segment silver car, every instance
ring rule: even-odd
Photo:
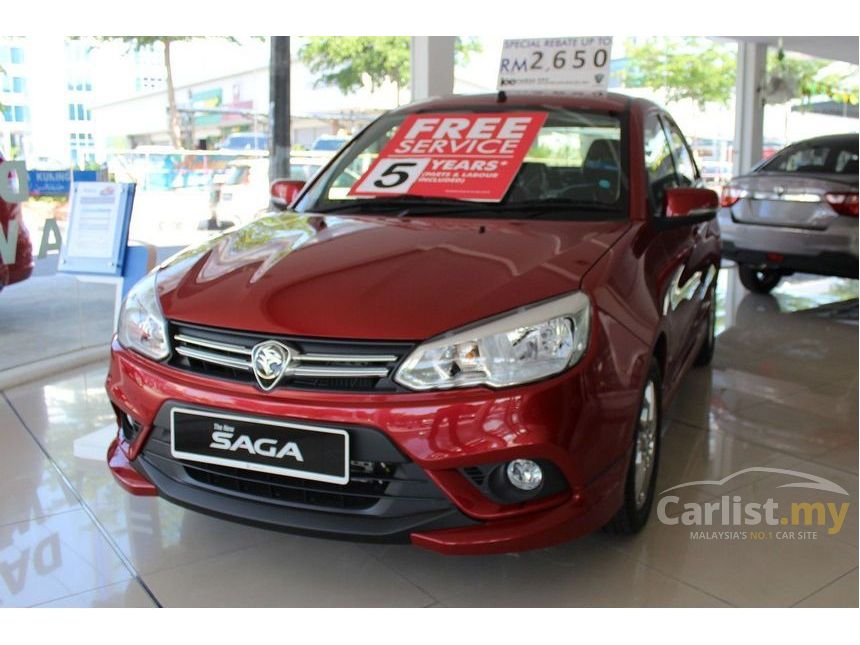
[[[723,189],[719,218],[723,247],[723,257],[737,262],[741,281],[746,288],[756,293],[767,293],[775,287],[783,276],[798,272],[853,278],[858,278],[858,134],[819,137],[792,144],[758,165],[748,174],[733,178]]]

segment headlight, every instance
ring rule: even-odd
[[[405,387],[416,390],[445,389],[483,385],[494,387],[511,386],[541,379],[561,372],[580,360],[587,349],[591,311],[588,297],[580,291],[566,296],[524,308],[512,313],[422,344],[411,353],[395,375],[395,380]]]
[[[160,307],[156,291],[156,272],[152,272],[139,281],[128,293],[122,306],[119,318],[117,336],[121,345],[156,360],[161,360],[169,356],[166,323]]]

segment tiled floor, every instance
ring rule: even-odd
[[[775,297],[751,296],[738,287],[730,270],[722,277],[725,305],[713,368],[692,370],[668,416],[658,491],[686,482],[721,479],[739,470],[758,467],[792,470],[824,478],[843,488],[849,496],[783,485],[798,481],[776,471],[751,470],[720,485],[703,483],[683,489],[684,501],[712,502],[724,495],[739,496],[745,501],[849,503],[842,530],[833,536],[818,528],[817,539],[693,540],[689,526],[662,524],[655,515],[644,532],[633,538],[616,538],[600,533],[559,547],[515,555],[484,557],[445,557],[411,547],[356,544],[278,534],[210,518],[155,498],[132,497],[115,485],[102,460],[113,421],[103,388],[105,365],[98,364],[4,392],[0,405],[0,606],[441,606],[858,606],[858,433],[857,306],[855,282],[799,278],[781,287]]]

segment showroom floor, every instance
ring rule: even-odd
[[[658,491],[686,482],[721,479],[746,468],[787,469],[824,478],[847,490],[849,497],[783,485],[793,481],[783,473],[753,469],[721,484],[701,482],[685,489],[685,500],[708,501],[729,494],[747,500],[850,502],[844,526],[835,536],[819,528],[816,539],[767,536],[763,539],[694,539],[689,526],[662,524],[654,516],[645,531],[631,540],[598,534],[559,547],[521,554],[487,557],[445,557],[411,547],[358,544],[285,535],[213,519],[155,498],[134,498],[115,485],[103,461],[113,418],[103,387],[105,364],[97,364],[5,391],[0,404],[0,606],[418,606],[858,606],[858,408],[858,305],[856,297],[844,300],[844,282],[805,277],[782,286],[777,297],[754,296],[734,287],[727,294],[713,368],[692,370],[668,415]]]

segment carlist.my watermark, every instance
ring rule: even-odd
[[[851,504],[843,499],[850,494],[833,481],[814,475],[797,471],[766,467],[751,467],[733,473],[719,480],[705,480],[686,482],[661,491],[657,507],[657,517],[664,525],[689,527],[691,540],[816,540],[820,534],[835,535],[842,530]],[[695,486],[719,488],[740,476],[754,472],[784,475],[797,480],[775,488],[813,489],[823,493],[820,501],[791,501],[786,505],[770,497],[764,501],[743,499],[740,494],[727,494],[708,501],[683,501],[679,493],[683,489]]]

